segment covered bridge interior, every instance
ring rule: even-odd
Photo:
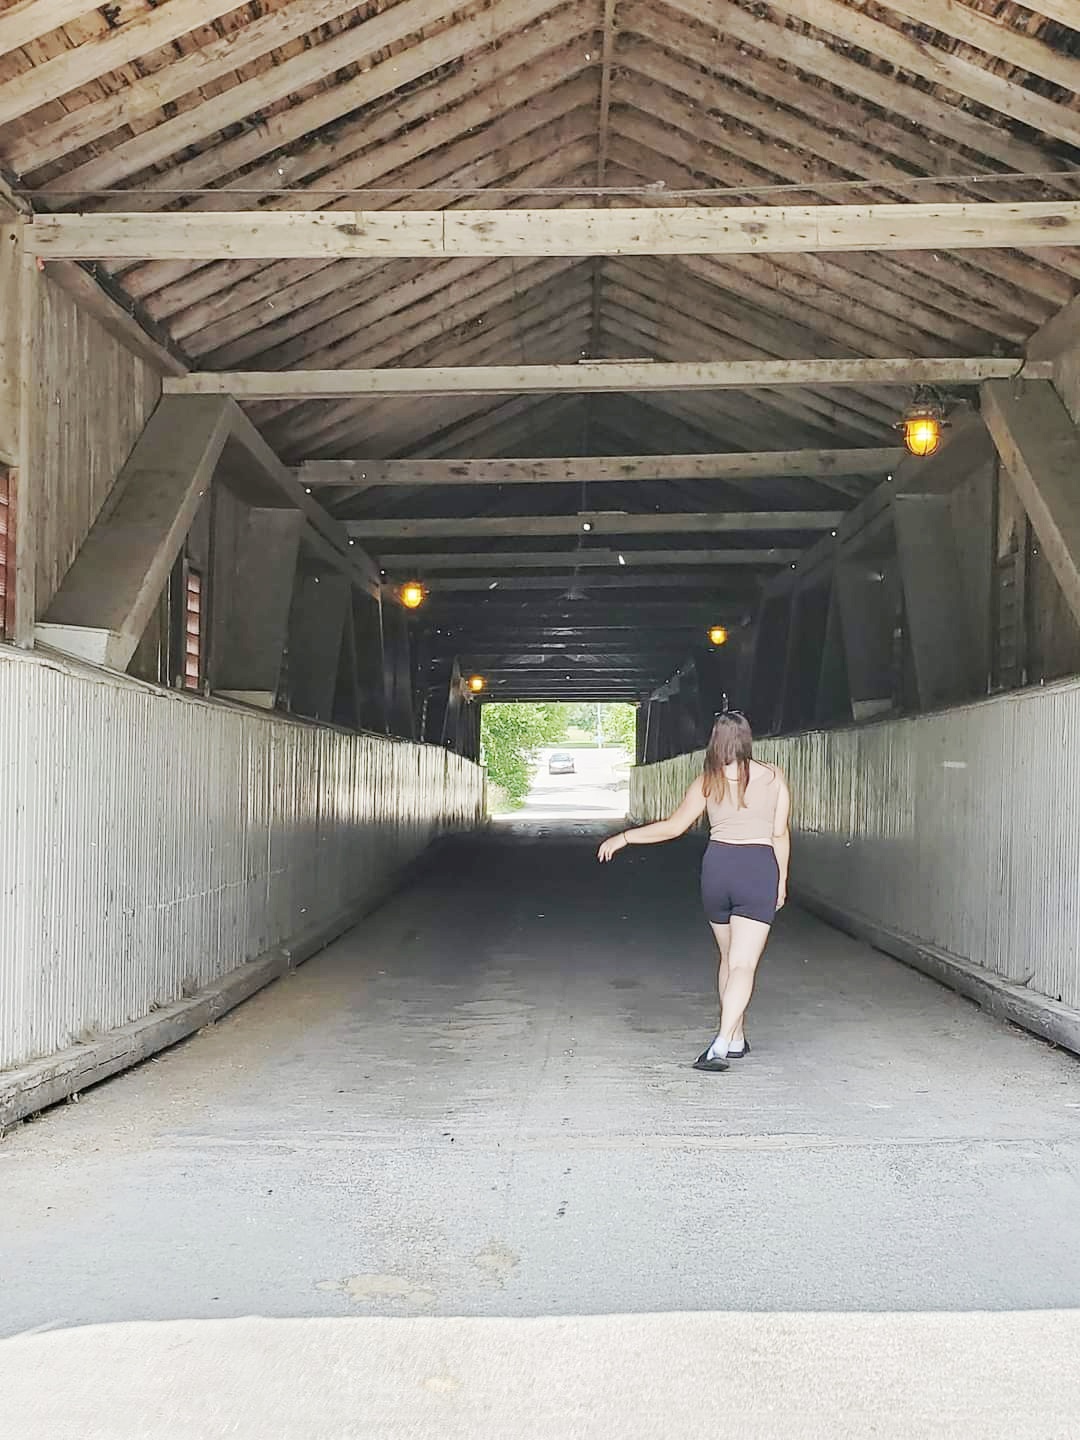
[[[432,839],[485,824],[480,714],[489,701],[619,699],[639,706],[633,818],[665,815],[695,771],[715,713],[738,706],[793,783],[794,895],[808,908],[1052,1041],[1080,1051],[1075,829],[1059,799],[1080,789],[1080,18],[1075,0],[453,0],[0,0],[0,706],[0,794],[11,861],[0,944],[0,1126],[33,1113],[189,1034],[342,934],[392,890]],[[441,884],[479,899],[488,871],[529,892],[529,835],[460,839]],[[487,1003],[505,980],[476,960],[456,978],[463,1007]],[[577,835],[550,865],[566,881],[595,837]],[[903,423],[919,416],[941,428],[920,446]]]

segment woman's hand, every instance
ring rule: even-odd
[[[628,843],[624,832],[605,839],[600,846],[597,853],[598,859],[602,864],[612,860],[619,851],[627,847]]]
[[[786,889],[781,888],[778,892],[776,907],[777,912],[778,911],[783,908],[786,902]]]

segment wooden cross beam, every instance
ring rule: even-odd
[[[647,480],[784,478],[881,477],[899,463],[906,451],[894,448],[856,448],[737,453],[498,459],[312,460],[301,463],[296,472],[299,483],[312,487],[479,485],[620,482]]]
[[[30,252],[43,258],[107,261],[315,258],[508,257],[862,252],[1073,246],[1080,242],[1080,201],[1014,203],[903,203],[868,205],[698,207],[622,209],[256,212],[45,215],[36,217],[28,241]]]
[[[796,562],[803,552],[799,549],[765,549],[701,550],[662,550],[619,552],[607,549],[571,551],[521,552],[479,552],[423,555],[413,554],[385,554],[380,557],[384,569],[402,576],[449,570],[483,570],[489,577],[513,569],[558,569],[564,571],[580,568],[633,568],[637,566],[776,566]]]
[[[950,359],[813,359],[701,362],[663,362],[648,360],[584,361],[570,365],[507,365],[268,372],[201,372],[163,380],[165,394],[230,395],[241,401],[320,400],[398,396],[467,396],[568,393],[677,392],[787,386],[898,386],[975,384],[994,379],[1047,379],[1052,375],[1049,362],[983,357],[962,357]]]
[[[434,576],[424,582],[431,593],[459,591],[521,591],[544,590],[565,593],[576,584],[584,596],[601,589],[631,588],[639,590],[662,589],[691,589],[702,595],[716,596],[717,603],[721,603],[728,592],[729,577],[668,572],[640,574],[635,567],[619,568],[616,572],[592,574],[573,583],[569,576],[570,566],[565,566],[561,574],[551,576],[517,575],[494,579],[489,576]]]
[[[800,531],[831,532],[842,522],[844,512],[811,510],[799,511],[772,510],[748,512],[656,513],[634,514],[619,512],[588,511],[570,515],[368,519],[346,521],[345,530],[350,536],[363,540],[412,538],[444,539],[455,536],[492,537],[562,536],[580,534],[613,535],[683,533],[795,532]]]

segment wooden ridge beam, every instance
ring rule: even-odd
[[[346,521],[344,528],[351,537],[368,540],[405,538],[442,540],[456,536],[482,537],[504,536],[518,539],[530,536],[666,534],[671,533],[708,533],[832,531],[841,523],[845,512],[816,510],[786,511],[782,510],[679,513],[634,513],[589,510],[574,514],[527,516],[408,517],[389,519],[358,519]]]
[[[1051,375],[1046,363],[987,357],[965,357],[950,359],[819,359],[699,362],[585,361],[570,365],[492,365],[273,372],[201,372],[164,380],[166,394],[229,395],[244,401],[327,400],[354,397],[433,395],[478,396],[492,394],[609,393],[735,389],[784,386],[896,386],[976,384],[993,379],[1046,379]]]
[[[842,205],[520,210],[381,211],[45,215],[37,217],[27,238],[32,253],[46,259],[128,260],[165,259],[393,258],[403,257],[789,253],[1073,246],[1080,243],[1080,201],[1015,203]]]
[[[902,448],[863,448],[669,455],[437,460],[317,460],[301,462],[296,472],[299,483],[313,487],[398,486],[478,485],[623,482],[644,480],[854,477],[870,477],[888,472],[904,457]]]
[[[519,551],[421,555],[413,554],[382,554],[380,560],[383,568],[402,577],[439,571],[476,569],[485,571],[489,578],[497,573],[520,568],[531,569],[625,568],[629,570],[640,564],[670,566],[779,566],[797,561],[802,553],[800,548],[772,548],[768,549],[627,551],[599,550],[524,552]]]

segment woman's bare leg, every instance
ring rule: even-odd
[[[723,1014],[724,997],[729,977],[729,955],[731,943],[731,924],[720,924],[709,922],[719,951],[718,983],[719,1015]],[[739,1050],[744,1042],[744,1033],[741,1021],[732,1043],[734,1049]]]
[[[722,1050],[728,1047],[737,1048],[742,1039],[744,1017],[752,996],[757,967],[769,937],[770,925],[741,916],[733,916],[730,925],[730,944],[726,958],[727,980],[723,988],[721,1002],[721,1022],[719,1036]]]

